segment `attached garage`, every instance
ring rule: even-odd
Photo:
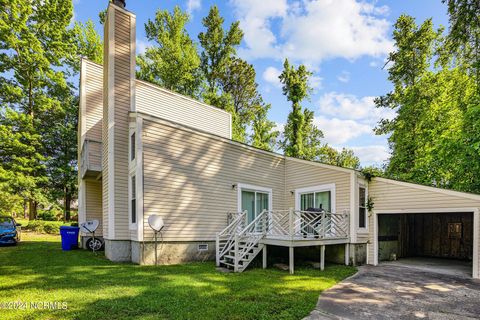
[[[373,210],[369,217],[369,240],[367,256],[367,262],[376,266],[379,262],[405,258],[420,257],[448,259],[453,265],[456,261],[471,262],[473,278],[479,278],[479,270],[480,226],[479,219],[480,195],[459,192],[381,178],[374,178],[369,185],[369,196],[373,202]]]

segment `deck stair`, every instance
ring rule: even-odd
[[[332,241],[339,240],[345,243],[348,239],[349,231],[349,217],[347,213],[342,214],[297,211],[291,210],[263,211],[257,215],[254,220],[247,224],[247,211],[228,214],[230,223],[226,228],[217,234],[216,241],[216,266],[230,269],[236,272],[243,272],[260,252],[265,249],[267,241],[280,241],[286,243],[291,247],[297,243],[305,246],[305,241],[313,241],[311,245],[318,245],[319,241]],[[264,251],[264,266],[266,257],[266,251]]]

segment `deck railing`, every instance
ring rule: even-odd
[[[247,211],[241,212],[231,212],[227,213],[228,226],[216,235],[216,249],[217,247],[216,262],[217,266],[221,265],[220,264],[220,258],[234,248],[235,242],[235,235],[243,231],[246,226],[247,218]]]
[[[276,210],[272,211],[267,211],[264,216],[265,221],[257,220],[256,225],[252,230],[258,231],[262,230],[265,236],[273,238],[290,239],[328,239],[347,238],[349,235],[349,213],[314,212],[295,210]]]

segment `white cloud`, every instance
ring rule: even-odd
[[[317,126],[324,134],[325,139],[327,143],[334,144],[344,144],[350,140],[358,137],[364,134],[371,133],[372,129],[371,126],[352,120],[344,120],[336,118],[328,118],[324,116],[318,116],[320,117],[315,117],[314,122]]]
[[[350,81],[350,73],[346,71],[342,71],[342,73],[337,76],[337,78],[340,82],[347,83]]]
[[[330,92],[322,96],[319,101],[319,109],[321,114],[338,117],[344,119],[360,120],[364,123],[374,125],[381,119],[392,119],[396,116],[394,110],[383,108],[376,108],[375,105],[373,96],[368,96],[359,98],[353,95],[346,94],[342,93]]]
[[[312,75],[309,79],[309,86],[312,87],[315,92],[320,89],[322,88],[322,78],[318,76]]]
[[[268,83],[276,87],[281,87],[281,85],[279,77],[281,73],[282,72],[278,69],[274,67],[271,66],[266,68],[262,75],[263,79]]]
[[[187,11],[190,15],[195,11],[201,8],[201,0],[188,0],[187,3]]]
[[[296,1],[288,3],[284,0],[266,0],[262,1],[248,0],[232,0],[245,35],[246,48],[240,53],[248,58],[274,58],[281,59],[288,57],[300,62],[309,64],[314,68],[326,59],[339,57],[352,60],[365,55],[374,57],[383,56],[393,48],[392,42],[388,37],[389,23],[384,17],[389,8],[385,6],[377,6],[373,3],[359,2],[355,0],[312,0]],[[278,30],[273,30],[275,25]]]
[[[280,58],[276,42],[276,38],[271,25],[273,19],[287,16],[288,5],[286,0],[232,0],[237,15],[240,21],[241,28],[244,32],[244,40],[249,48],[246,50],[243,49],[239,50],[240,55],[247,57],[255,57],[259,56],[266,57],[273,57]]]
[[[136,44],[136,48],[137,54],[144,54],[146,50],[150,45],[147,40],[137,39]]]
[[[390,155],[387,147],[383,145],[368,145],[370,146],[350,147],[354,152],[360,159],[363,165],[379,164],[383,164],[388,159]]]

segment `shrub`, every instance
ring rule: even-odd
[[[50,222],[46,222],[44,225],[44,232],[48,234],[59,234],[60,228],[61,223]]]
[[[29,221],[27,226],[25,226],[25,229],[39,233],[43,233],[44,231],[44,227],[45,223],[44,221],[36,220],[32,220],[34,221]]]

